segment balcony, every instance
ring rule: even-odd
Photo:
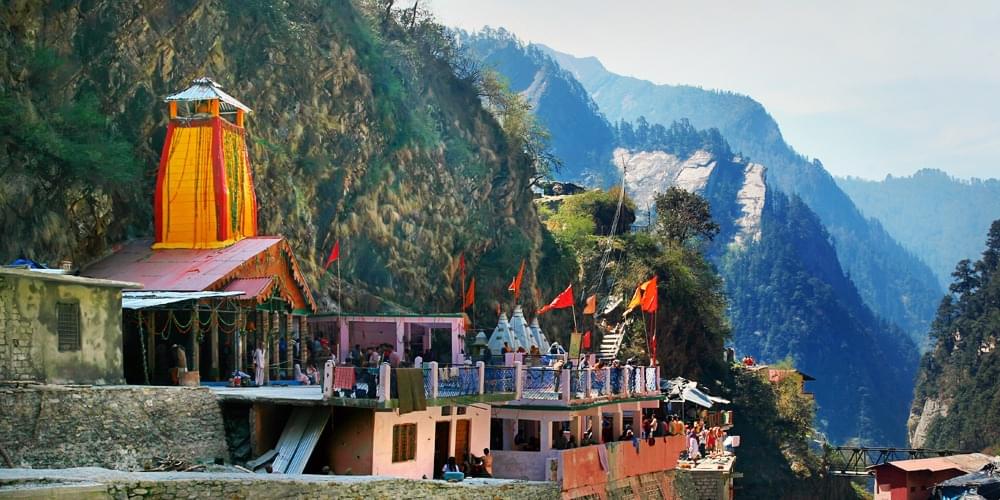
[[[459,403],[511,401],[528,405],[567,406],[619,399],[659,397],[659,367],[629,367],[594,369],[554,369],[546,367],[526,367],[519,363],[509,366],[486,366],[482,361],[473,365],[441,366],[434,362],[422,370],[423,394],[430,405],[441,405]],[[362,368],[338,366],[328,363],[324,368],[323,389],[323,400],[335,405],[380,408],[391,408],[396,406],[394,395],[401,370],[415,370],[391,368],[387,363],[377,367]]]

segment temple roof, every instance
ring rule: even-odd
[[[220,109],[223,111],[232,111],[239,109],[247,113],[251,113],[251,109],[232,96],[222,91],[222,86],[210,78],[206,77],[202,77],[194,80],[189,88],[166,97],[163,101],[199,101],[215,99],[219,99],[220,103]]]

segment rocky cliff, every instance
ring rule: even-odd
[[[494,118],[482,108],[473,82],[457,77],[430,20],[402,30],[392,18],[372,19],[348,1],[277,2],[216,0],[151,3],[138,0],[69,2],[6,2],[0,9],[0,104],[26,118],[22,122],[0,121],[5,133],[0,140],[0,230],[7,236],[0,245],[0,260],[7,261],[22,255],[49,262],[68,259],[83,263],[107,252],[115,242],[151,232],[151,192],[167,118],[162,97],[201,76],[211,76],[253,109],[248,126],[262,232],[287,236],[325,307],[330,307],[332,279],[322,276],[321,264],[335,241],[341,242],[346,309],[409,308],[433,311],[457,309],[459,288],[446,271],[463,250],[477,279],[481,297],[503,298],[506,282],[522,258],[528,258],[527,292],[536,290],[533,274],[541,265],[546,237],[531,202],[530,180],[535,171],[523,152],[511,146]],[[77,164],[67,144],[99,158],[108,157],[107,141],[129,146],[120,153],[122,169],[137,164],[135,175],[115,184],[99,174],[62,176]],[[104,141],[91,140],[73,127],[73,113],[59,111],[89,98],[94,106],[85,110]],[[478,306],[491,311],[494,306],[483,299]]]

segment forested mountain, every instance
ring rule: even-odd
[[[581,84],[538,47],[524,44],[504,29],[485,28],[481,31],[472,33],[461,31],[455,32],[461,47],[503,76],[512,91],[520,93],[526,97],[540,123],[550,131],[559,131],[551,136],[552,151],[563,163],[558,175],[559,179],[595,185],[608,185],[619,181],[608,168],[614,138],[608,123]]]
[[[947,287],[951,280],[954,263],[964,259],[974,259],[980,252],[982,235],[986,233],[992,221],[1000,217],[1000,179],[962,180],[951,177],[943,171],[932,169],[922,169],[908,177],[887,176],[883,181],[872,181],[859,178],[838,178],[837,183],[852,199],[865,216],[875,218],[905,247],[916,254],[933,269],[943,287]]]
[[[996,350],[1000,336],[1000,218],[991,224],[986,241],[986,247],[978,261],[962,260],[956,265],[948,294],[942,299],[931,331],[932,347],[922,358],[909,424],[910,440],[912,446],[982,451],[994,454],[1000,450],[1000,386],[1000,351]]]
[[[905,416],[917,360],[917,349],[908,336],[892,323],[879,319],[864,303],[854,285],[841,268],[830,237],[814,212],[794,195],[790,197],[765,184],[763,167],[732,155],[717,133],[701,132],[685,123],[670,126],[677,143],[664,149],[683,153],[696,143],[705,147],[682,156],[664,151],[617,151],[629,168],[627,184],[635,187],[636,204],[673,185],[702,194],[710,202],[713,218],[720,226],[720,232],[708,250],[718,267],[725,286],[734,341],[738,351],[772,363],[791,357],[796,367],[818,379],[810,384],[815,389],[819,427],[835,443],[858,439],[867,443],[904,444]]]
[[[611,73],[595,58],[579,58],[543,47],[563,68],[570,71],[588,91],[603,113],[612,121],[623,120],[634,122],[641,117],[651,123],[667,124],[686,118],[698,129],[718,128],[734,150],[767,167],[769,184],[788,194],[796,194],[817,214],[832,237],[842,266],[857,286],[866,303],[878,314],[900,325],[919,343],[923,341],[941,289],[931,270],[922,262],[896,242],[877,222],[866,219],[817,160],[809,161],[784,142],[777,124],[760,103],[749,97],[729,92],[711,91],[689,86],[657,85],[647,81]]]
[[[66,258],[82,264],[104,253],[121,240],[151,234],[152,187],[168,118],[163,96],[188,86],[195,77],[210,76],[254,110],[247,124],[263,233],[287,236],[308,277],[326,308],[331,306],[333,279],[321,279],[322,261],[339,239],[347,309],[364,310],[408,308],[423,311],[454,311],[461,304],[457,285],[447,271],[463,251],[482,297],[505,299],[507,283],[523,258],[527,258],[527,307],[537,303],[535,273],[542,268],[541,294],[566,286],[553,240],[537,219],[529,186],[538,173],[534,159],[525,153],[522,117],[487,111],[476,74],[463,70],[446,30],[421,14],[399,24],[406,12],[358,9],[353,2],[306,1],[291,3],[219,0],[198,2],[72,1],[17,2],[0,5],[0,235],[0,262],[23,256],[54,263]],[[480,299],[481,314],[495,310],[495,303]]]

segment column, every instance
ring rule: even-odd
[[[476,365],[478,373],[478,392],[480,395],[484,394],[485,384],[485,363],[482,361],[477,361]]]
[[[280,356],[279,329],[280,312],[273,311],[268,314],[268,337],[270,340],[270,348],[272,353],[271,358],[271,375],[275,380],[279,380]]]
[[[573,412],[570,417],[570,432],[575,442],[576,442],[578,446],[581,442],[582,435],[583,433],[581,429],[583,427],[582,416]]]
[[[234,337],[234,363],[233,365],[236,370],[243,371],[244,356],[245,348],[244,344],[246,339],[246,328],[245,311],[237,302],[237,311],[235,316]]]
[[[405,352],[403,349],[404,324],[402,319],[396,319],[395,324],[395,351],[401,355]]]
[[[309,365],[310,359],[310,349],[312,344],[310,332],[308,326],[308,322],[307,317],[303,315],[304,316],[297,316],[299,322],[300,350],[300,355],[304,372]]]
[[[151,384],[155,383],[156,353],[155,311],[149,311],[147,318],[147,341],[146,345],[147,353],[147,364],[149,372],[149,378],[146,382]],[[139,311],[140,322],[144,319],[142,310]]]
[[[289,313],[285,313],[282,318],[285,323],[285,333],[284,335],[286,347],[286,358],[285,362],[286,370],[286,376],[289,380],[293,378],[294,368],[294,350],[292,333],[293,321],[293,316]]]
[[[585,394],[585,398],[590,398],[593,396],[592,391],[592,383],[593,379],[592,377],[593,373],[592,369],[588,368],[585,372],[585,378],[584,382],[585,386],[584,392]]]
[[[438,397],[439,386],[438,381],[439,376],[438,365],[437,361],[430,361],[429,364],[429,370],[430,368],[432,390],[431,395],[432,399],[437,399]]]
[[[542,418],[540,428],[540,452],[546,452],[551,450],[552,442],[552,420],[548,418]]]
[[[200,326],[197,301],[192,310],[192,314],[191,329],[189,333],[189,343],[190,347],[189,351],[190,355],[189,357],[190,363],[188,369],[190,371],[200,371],[200,343],[198,338],[200,335]]]
[[[211,361],[210,376],[212,380],[220,380],[219,350],[218,303],[215,308],[213,306],[210,317],[210,349]]]
[[[520,362],[514,361],[514,374],[515,400],[520,400],[523,394],[524,374],[524,370],[523,366]]]
[[[599,405],[593,409],[594,412],[592,416],[592,424],[591,428],[594,439],[597,444],[603,443],[603,415],[601,407]]]
[[[345,360],[352,347],[349,341],[349,328],[347,320],[340,316],[337,321],[338,327],[338,333],[340,349],[339,356],[339,360]]]
[[[624,430],[623,414],[620,404],[617,404],[612,407],[612,439],[616,439],[621,436]]]
[[[571,399],[570,370],[563,367],[560,372],[560,398],[564,403],[568,404]]]
[[[464,336],[464,318],[458,318],[451,322],[451,340],[452,364],[461,364],[464,360],[462,354],[463,343],[460,338]]]
[[[389,363],[382,363],[379,368],[379,377],[380,393],[378,396],[379,403],[384,402],[390,399],[390,383],[391,371]]]

